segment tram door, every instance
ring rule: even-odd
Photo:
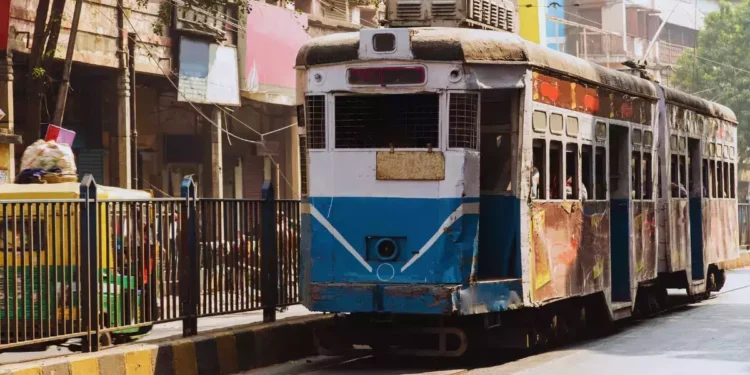
[[[708,169],[707,160],[704,166],[705,171],[701,169],[702,161],[700,144],[700,140],[691,138],[688,141],[688,175],[687,182],[689,185],[689,208],[690,236],[692,280],[699,280],[704,278],[703,271],[704,267],[703,252],[703,229],[702,206],[703,196],[708,196]]]
[[[612,302],[630,302],[630,255],[631,231],[630,208],[632,196],[632,173],[630,165],[629,134],[629,128],[611,124],[609,134],[609,182],[611,223],[610,228],[611,276]]]
[[[513,150],[517,144],[517,130],[519,122],[519,105],[522,91],[517,89],[492,89],[481,91],[480,121],[480,219],[478,265],[478,279],[485,280],[521,277],[520,248],[520,200],[515,196],[513,182],[514,166],[517,162]]]

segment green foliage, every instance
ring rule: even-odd
[[[741,163],[750,162],[750,0],[732,3],[722,1],[721,10],[708,15],[705,20],[705,28],[699,34],[698,58],[694,58],[693,51],[687,51],[679,58],[672,84],[683,91],[695,93],[699,96],[728,106],[736,113],[739,121],[738,136],[738,150]]]

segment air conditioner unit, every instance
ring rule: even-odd
[[[516,13],[513,4],[508,0],[387,0],[386,17],[387,24],[391,27],[425,27],[429,26],[444,27],[463,27],[489,29],[516,32]]]

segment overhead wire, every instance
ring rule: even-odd
[[[261,141],[257,141],[244,138],[226,130],[221,126],[217,124],[210,118],[191,101],[185,95],[174,82],[170,76],[160,64],[158,59],[155,58],[150,48],[143,40],[130,19],[122,5],[118,3],[117,5],[121,10],[125,19],[130,26],[137,40],[145,49],[149,58],[154,62],[156,66],[162,73],[170,84],[185,101],[196,112],[208,122],[219,130],[225,131],[227,135],[244,142],[262,146],[270,160],[276,165],[280,175],[292,191],[297,197],[302,197],[299,193],[280,169],[278,162],[274,159],[265,143],[264,134],[259,132],[250,126],[238,119],[227,110],[216,104],[214,106],[250,129],[257,133],[261,136]],[[98,13],[110,19],[113,24],[117,24],[114,20],[100,12]],[[290,128],[294,125],[289,125],[283,129]]]

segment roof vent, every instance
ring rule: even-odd
[[[397,7],[397,14],[399,18],[421,18],[422,14],[421,9],[422,0],[398,0]]]

